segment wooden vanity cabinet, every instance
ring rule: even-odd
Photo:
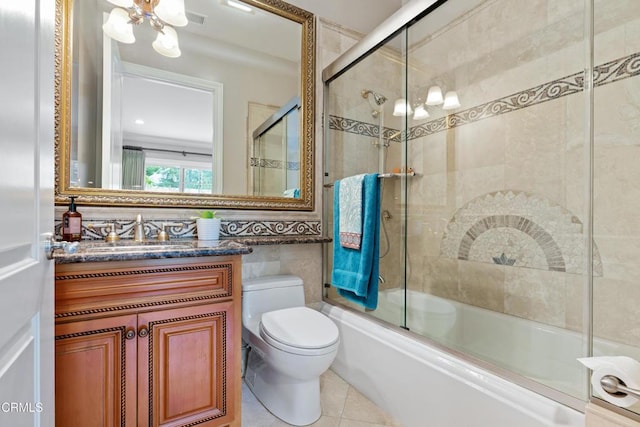
[[[240,426],[241,395],[240,382],[240,291],[241,257],[229,256],[65,264],[56,264],[56,320],[55,333],[56,426]]]

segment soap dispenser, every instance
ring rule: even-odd
[[[75,196],[70,196],[71,201],[69,208],[62,216],[62,239],[65,241],[80,241],[82,237],[82,217],[81,213],[77,212],[75,202]]]

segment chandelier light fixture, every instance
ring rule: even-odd
[[[185,13],[184,0],[106,0],[116,6],[110,13],[108,18],[102,28],[105,34],[119,42],[129,44],[136,42],[133,32],[133,25],[140,25],[147,18],[150,24],[158,33],[156,40],[152,43],[152,47],[159,53],[170,58],[175,58],[181,55],[176,30],[172,27],[182,27],[187,25],[188,21]]]

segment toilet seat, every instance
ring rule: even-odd
[[[339,339],[339,333],[335,324],[328,318],[315,310],[305,307],[294,307],[268,312],[262,314],[259,327],[260,335],[268,344],[285,352],[302,355],[321,355],[334,351]]]

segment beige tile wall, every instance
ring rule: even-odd
[[[635,315],[640,297],[640,219],[638,213],[640,206],[640,169],[637,164],[640,154],[640,126],[640,95],[640,78],[631,78],[599,88],[595,94],[595,120],[594,124],[596,141],[594,153],[594,236],[601,248],[604,269],[604,276],[594,280],[594,334],[610,338],[637,346],[640,345],[640,319]],[[636,23],[640,26],[640,18]]]
[[[411,269],[408,282],[410,288],[553,325],[582,331],[584,275],[443,259],[440,254],[443,232],[457,210],[475,198],[491,192],[515,189],[537,195],[569,211],[583,224],[587,221],[587,154],[585,146],[585,96],[577,94],[518,110],[409,141],[409,165],[425,175],[409,183],[408,246]],[[411,53],[414,65],[424,64],[423,72],[410,75],[410,87],[428,87],[431,81],[443,81],[456,87],[464,109],[580,71],[584,66],[583,2],[491,1],[420,44]],[[640,179],[638,134],[640,130],[640,79],[634,77],[596,88],[595,95],[595,140],[594,237],[602,260],[604,275],[595,279],[595,335],[640,347],[640,321],[631,313],[639,300],[640,246],[639,239]],[[634,52],[640,9],[637,2],[600,2],[596,3],[596,65]],[[391,213],[398,217],[404,207],[398,197]],[[434,118],[439,114],[437,109],[429,109]]]
[[[594,132],[595,136],[594,163],[594,237],[600,247],[605,276],[594,279],[594,334],[638,346],[640,345],[640,319],[633,315],[640,300],[640,283],[638,279],[640,272],[640,223],[638,212],[640,205],[640,171],[636,161],[640,156],[639,138],[640,134],[640,81],[635,77],[597,88],[594,97]],[[637,37],[640,24],[640,3],[627,0],[618,2],[596,2],[596,20],[595,27],[598,34],[595,44],[595,62],[600,63],[640,51],[640,44]]]
[[[265,275],[290,274],[297,275],[303,279],[305,286],[305,299],[307,304],[320,302],[322,299],[321,295],[322,285],[322,244],[293,244],[289,245],[254,246],[252,254],[244,255],[242,269],[243,279],[259,277]]]

